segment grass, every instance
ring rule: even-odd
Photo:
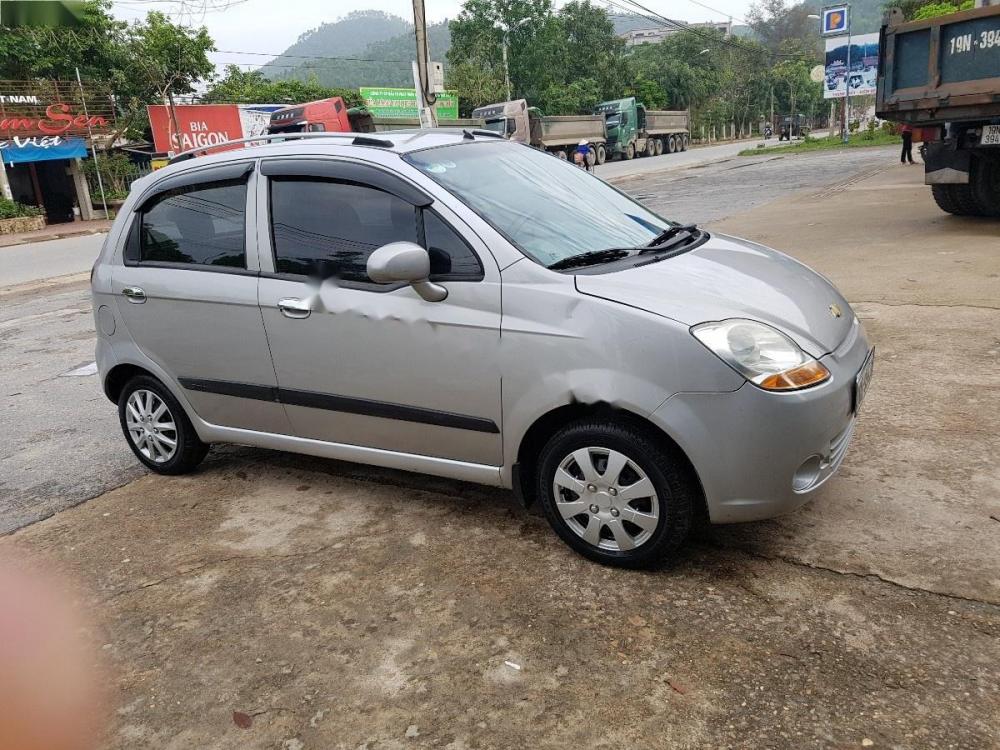
[[[823,138],[813,138],[809,137],[792,145],[767,149],[767,153],[778,151],[783,154],[847,148],[869,147],[901,144],[901,138],[897,135],[891,134],[881,130],[877,130],[870,133],[866,131],[851,134],[849,144],[844,144],[839,135],[833,135]],[[752,148],[738,152],[740,156],[753,156],[765,153],[765,148]]]

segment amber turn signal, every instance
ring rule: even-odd
[[[804,364],[782,372],[769,375],[756,385],[767,390],[778,391],[797,390],[822,383],[830,377],[830,371],[822,364],[814,359]]]

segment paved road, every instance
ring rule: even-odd
[[[61,239],[0,248],[0,289],[42,279],[89,272],[99,253],[105,234],[75,236]]]
[[[774,138],[766,140],[758,138],[735,142],[692,148],[685,152],[666,154],[656,157],[639,157],[630,161],[618,160],[608,162],[595,168],[595,174],[606,180],[642,175],[669,170],[674,170],[736,158],[741,151],[763,145],[767,150],[789,145]],[[825,132],[817,133],[818,138],[824,136]]]

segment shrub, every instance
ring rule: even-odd
[[[27,217],[39,216],[44,213],[43,209],[33,206],[29,206],[4,198],[0,198],[0,220]]]

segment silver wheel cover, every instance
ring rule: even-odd
[[[659,504],[653,484],[637,463],[618,451],[597,447],[577,449],[562,459],[555,472],[552,489],[557,511],[568,527],[582,539],[593,546],[605,551],[626,552],[636,549],[650,540],[659,523]]]
[[[127,399],[125,413],[126,425],[131,441],[142,455],[155,463],[163,463],[170,460],[176,452],[178,439],[177,427],[168,407],[158,395],[149,390],[140,389],[133,392]]]

